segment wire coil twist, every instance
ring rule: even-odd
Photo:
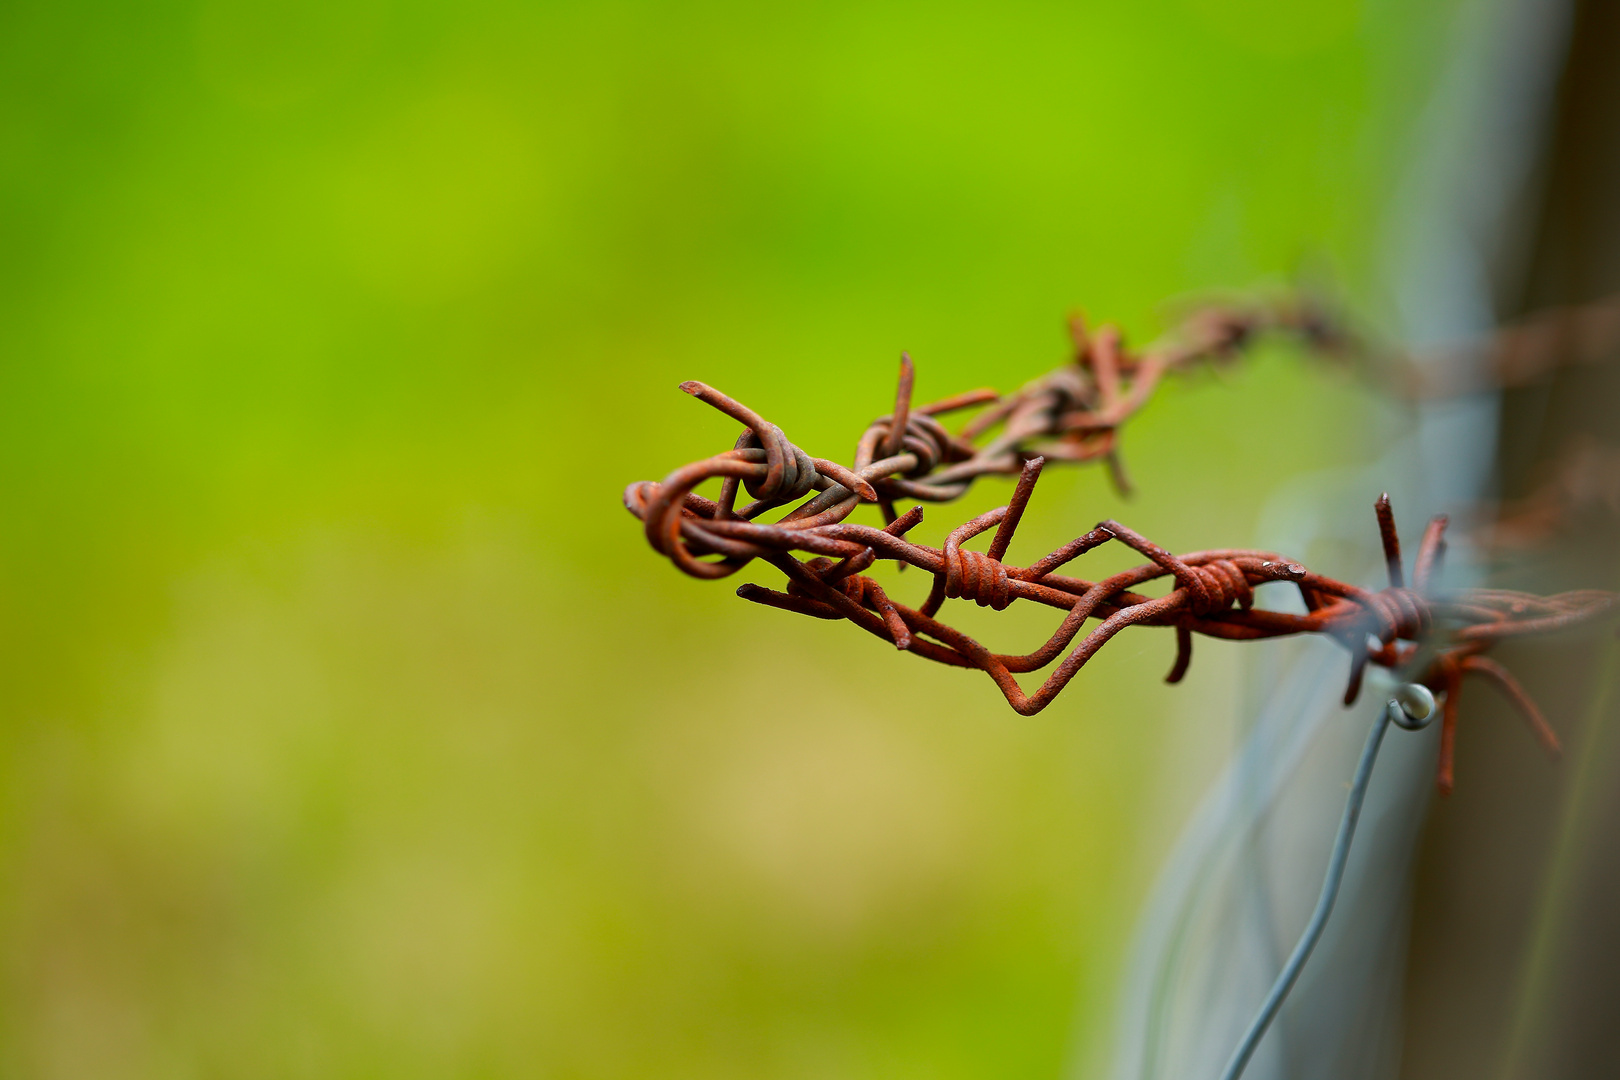
[[[1446,518],[1434,518],[1423,533],[1408,585],[1388,496],[1375,504],[1390,584],[1376,592],[1328,578],[1271,552],[1225,549],[1177,556],[1116,521],[1108,521],[1025,567],[1010,566],[1004,558],[1046,460],[1104,460],[1124,487],[1116,446],[1120,425],[1143,405],[1162,375],[1201,358],[1224,358],[1265,331],[1284,331],[1328,349],[1338,339],[1312,307],[1286,305],[1272,309],[1216,309],[1196,315],[1171,341],[1133,357],[1110,327],[1091,335],[1076,321],[1074,363],[1008,397],[983,389],[918,407],[911,405],[914,365],[903,355],[895,410],[871,423],[858,441],[853,469],[808,455],[759,414],[700,382],[680,387],[745,425],[732,450],[678,468],[662,481],[630,484],[625,506],[642,521],[650,545],[689,575],[711,579],[731,575],[757,558],[787,575],[786,592],[745,583],[737,592],[748,600],[822,619],[845,620],[926,660],[985,671],[1017,713],[1038,714],[1106,643],[1130,625],[1173,628],[1177,654],[1166,681],[1179,682],[1190,668],[1194,634],[1236,641],[1319,633],[1343,644],[1352,658],[1344,701],[1356,700],[1366,666],[1420,667],[1406,676],[1444,695],[1439,787],[1451,790],[1458,692],[1464,674],[1481,674],[1504,690],[1551,752],[1559,741],[1516,679],[1482,653],[1501,639],[1553,631],[1611,612],[1620,596],[1581,590],[1549,597],[1481,588],[1444,595],[1433,588],[1445,551]],[[1065,611],[1048,642],[1028,654],[997,654],[936,616],[954,598],[1000,611],[1021,600]],[[979,476],[1013,473],[1020,477],[1010,502],[956,527],[938,550],[905,537],[923,518],[921,505],[898,514],[894,501],[943,502],[962,496]],[[1096,582],[1058,574],[1065,564],[1110,541],[1124,544],[1148,558],[1146,563]],[[880,558],[915,567],[932,577],[929,594],[917,608],[898,602],[864,571]],[[1259,608],[1258,587],[1288,581],[1298,590],[1304,613]],[[879,528],[846,520],[861,502],[878,503],[886,525]],[[988,406],[955,436],[937,418],[957,410]],[[1057,662],[1040,687],[1027,692],[1015,678]],[[1153,598],[1136,590],[1163,577],[1174,583],[1169,593]],[[772,524],[758,521],[762,514],[804,499]],[[701,482],[721,481],[715,501],[695,493]],[[964,546],[994,529],[986,552]],[[737,507],[739,489],[754,500]]]

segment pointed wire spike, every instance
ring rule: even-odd
[[[1119,399],[1120,385],[1120,370],[1123,353],[1123,340],[1118,328],[1110,324],[1101,328],[1093,341],[1089,354],[1102,410],[1110,412]]]
[[[1550,756],[1556,758],[1562,755],[1561,742],[1529,694],[1512,674],[1498,662],[1485,656],[1472,656],[1461,662],[1461,669],[1483,675],[1493,681],[1520,713]]]
[[[1025,510],[1045,462],[1044,457],[1037,456],[1025,462],[1015,491],[987,551],[990,558],[999,561],[1003,558]]]
[[[1177,625],[1176,630],[1177,655],[1172,668],[1165,678],[1165,682],[1169,684],[1177,684],[1183,679],[1189,669],[1192,656],[1192,636],[1188,627]]]
[[[912,411],[922,415],[937,416],[998,401],[1003,397],[998,390],[990,388],[980,388],[975,390],[956,395],[922,406],[915,407]]]
[[[883,530],[893,535],[902,536],[917,524],[923,520],[924,512],[922,505],[915,505],[905,513],[887,524]]]
[[[1343,704],[1347,707],[1353,705],[1359,696],[1366,667],[1369,658],[1364,644],[1353,656],[1349,678],[1343,700]]]
[[[879,499],[877,493],[870,483],[853,471],[835,462],[818,458],[812,458],[811,462],[820,474],[834,481],[855,494],[862,500],[868,502],[875,502]]]
[[[1122,459],[1116,447],[1111,447],[1104,456],[1105,463],[1109,472],[1110,480],[1116,491],[1123,498],[1131,498],[1134,494],[1134,488]]]
[[[909,418],[915,373],[914,363],[906,350],[901,353],[900,373],[897,386],[896,403],[889,431],[882,444],[882,456],[889,457],[900,452]]]
[[[1461,683],[1454,673],[1447,676],[1442,712],[1441,742],[1437,764],[1436,786],[1440,795],[1449,796],[1454,789],[1454,757],[1458,710],[1457,701]]]
[[[1399,541],[1389,496],[1386,492],[1381,494],[1375,503],[1375,509],[1391,587],[1398,588],[1404,587],[1404,576]]]
[[[1444,534],[1449,522],[1448,515],[1441,514],[1431,519],[1423,534],[1415,561],[1413,576],[1413,585],[1420,593],[1426,591],[1439,572],[1447,547]]]
[[[1067,319],[1067,328],[1074,351],[1073,363],[1084,365],[1090,347],[1090,336],[1086,323],[1084,313],[1077,309],[1070,313]]]
[[[783,442],[787,441],[778,428],[740,402],[717,390],[697,380],[689,380],[680,384],[679,389],[741,423],[752,431],[763,447],[770,448],[770,443],[764,436],[772,432]]]
[[[892,641],[898,651],[909,651],[912,643],[912,637],[908,626],[900,615],[895,605],[880,588],[874,585],[868,594],[877,608],[891,636]]]

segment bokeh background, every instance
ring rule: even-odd
[[[1155,866],[1232,741],[1237,677],[1210,643],[1182,687],[1164,687],[1168,636],[1121,639],[1047,713],[1018,719],[983,676],[928,666],[850,630],[752,607],[654,557],[619,502],[622,486],[731,445],[733,425],[674,390],[697,377],[749,402],[814,454],[847,460],[866,420],[889,409],[898,351],[912,350],[923,399],[987,384],[1009,390],[1063,361],[1062,317],[1076,306],[1144,340],[1166,325],[1174,297],[1325,275],[1376,326],[1388,218],[1463,0],[957,6],[349,3],[103,5],[16,0],[0,10],[0,1073],[27,1076],[1044,1077],[1105,1048],[1125,939]],[[1367,458],[1369,394],[1351,375],[1267,350],[1237,369],[1174,381],[1124,437],[1139,497],[1122,502],[1099,471],[1048,471],[1013,556],[1043,550],[1112,515],[1173,548],[1254,544],[1260,508],[1291,477]],[[930,509],[923,539],[1006,497],[994,481],[958,506]],[[1046,614],[1006,614],[993,633],[1010,647],[1045,637]]]

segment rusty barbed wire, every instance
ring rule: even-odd
[[[1525,497],[1497,504],[1477,529],[1480,544],[1493,550],[1520,551],[1541,546],[1559,535],[1570,531],[1578,519],[1620,519],[1620,447],[1604,443],[1589,435],[1578,435],[1566,440],[1562,448],[1541,471],[1541,479]]]
[[[1475,393],[1533,386],[1544,383],[1562,370],[1598,367],[1614,363],[1620,354],[1620,293],[1584,303],[1549,307],[1475,338],[1425,350],[1421,364],[1409,356],[1357,344],[1373,370],[1387,372],[1387,382],[1411,399],[1445,399]]]
[[[1548,596],[1484,588],[1441,593],[1433,588],[1445,549],[1446,517],[1432,519],[1422,536],[1408,587],[1388,496],[1375,504],[1390,585],[1376,592],[1331,579],[1270,551],[1222,549],[1177,556],[1112,519],[1023,568],[1003,561],[1046,460],[1107,461],[1121,486],[1118,429],[1145,404],[1164,375],[1203,359],[1228,358],[1262,333],[1288,333],[1327,353],[1345,341],[1320,311],[1307,303],[1203,308],[1161,343],[1132,356],[1112,326],[1092,333],[1073,320],[1074,361],[1010,396],[982,389],[913,408],[914,366],[903,356],[895,411],[872,422],[858,442],[853,468],[806,454],[760,414],[701,382],[683,383],[680,388],[745,425],[733,449],[677,469],[661,482],[631,483],[624,495],[625,506],[643,521],[649,544],[693,577],[727,577],[758,558],[788,577],[786,592],[746,583],[736,591],[747,600],[821,619],[846,620],[924,660],[985,671],[1017,713],[1030,716],[1043,710],[1108,641],[1131,625],[1173,628],[1177,654],[1166,681],[1179,683],[1190,667],[1194,634],[1234,641],[1322,633],[1343,645],[1352,656],[1344,703],[1355,702],[1367,664],[1419,670],[1406,676],[1443,695],[1438,787],[1451,791],[1459,695],[1464,675],[1475,674],[1498,685],[1551,753],[1560,749],[1556,735],[1517,680],[1484,652],[1502,639],[1552,632],[1598,617],[1620,603],[1616,594],[1587,590]],[[1023,655],[999,654],[936,617],[950,599],[964,599],[1000,611],[1020,599],[1066,611],[1060,625],[1042,647]],[[947,502],[962,496],[980,476],[1018,474],[1012,500],[955,528],[938,550],[905,538],[923,517],[921,505],[897,514],[894,501]],[[1057,574],[1065,564],[1112,540],[1145,555],[1149,562],[1096,582]],[[932,576],[930,593],[918,608],[900,603],[864,572],[880,558],[915,567]],[[1255,589],[1278,581],[1296,586],[1304,613],[1256,608]],[[880,505],[884,528],[846,521],[861,501]],[[987,405],[959,434],[950,434],[937,417]],[[1057,666],[1032,693],[1014,677],[1038,671]],[[1154,598],[1134,590],[1167,577],[1172,591]],[[711,478],[722,481],[717,501],[697,495],[694,488]],[[994,528],[987,552],[968,550],[965,543]],[[756,521],[766,511],[798,503],[774,524]],[[1080,630],[1093,617],[1100,623],[1082,637]],[[739,489],[753,500],[738,508]]]

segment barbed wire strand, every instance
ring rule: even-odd
[[[1016,712],[1040,713],[1111,638],[1133,625],[1173,628],[1177,652],[1166,681],[1179,682],[1190,668],[1195,634],[1236,641],[1322,633],[1351,654],[1344,704],[1355,703],[1367,663],[1398,669],[1424,653],[1415,681],[1444,696],[1437,784],[1443,794],[1453,789],[1457,709],[1463,677],[1477,674],[1501,689],[1550,752],[1558,753],[1558,739],[1529,696],[1505,668],[1482,654],[1502,639],[1555,632],[1610,612],[1620,596],[1588,589],[1548,596],[1494,589],[1437,590],[1448,519],[1433,518],[1419,542],[1409,586],[1388,495],[1374,504],[1390,585],[1376,592],[1329,578],[1271,551],[1217,548],[1178,556],[1111,519],[1025,567],[1004,561],[1046,460],[1105,461],[1123,487],[1117,440],[1120,427],[1144,406],[1165,374],[1201,361],[1229,358],[1264,334],[1285,334],[1332,355],[1348,341],[1319,307],[1295,298],[1270,304],[1213,306],[1195,312],[1162,341],[1135,355],[1112,326],[1090,333],[1078,318],[1071,321],[1073,362],[1005,397],[985,388],[914,407],[914,364],[903,354],[894,411],[871,422],[857,444],[853,468],[805,454],[773,422],[699,381],[680,388],[745,425],[732,450],[678,468],[662,481],[630,484],[625,506],[642,521],[649,544],[687,574],[710,580],[732,575],[757,559],[778,568],[787,578],[786,592],[746,583],[736,591],[746,600],[820,619],[849,621],[899,649],[947,666],[975,668],[988,674]],[[1045,644],[1027,654],[999,654],[936,617],[953,598],[998,610],[1024,600],[1066,612]],[[1018,475],[1011,500],[956,527],[937,550],[906,538],[924,515],[920,505],[900,513],[896,501],[952,502],[987,475]],[[1095,582],[1056,573],[1071,561],[1112,540],[1143,554],[1149,562]],[[899,602],[864,572],[880,558],[915,567],[933,578],[927,598],[916,608]],[[1256,589],[1279,581],[1295,585],[1304,614],[1256,607]],[[885,523],[882,529],[846,520],[862,502],[879,504]],[[987,407],[954,435],[937,418],[978,406]],[[1025,692],[1015,676],[1041,670],[1057,665],[1034,692]],[[1159,598],[1135,590],[1165,577],[1174,587]],[[719,499],[709,500],[693,490],[712,478],[720,480]],[[994,529],[987,552],[972,551],[965,544]],[[756,520],[767,512],[796,503],[774,524]]]

